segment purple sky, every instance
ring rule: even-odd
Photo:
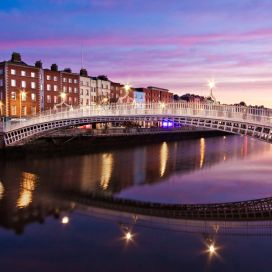
[[[231,103],[245,101],[250,104],[262,104],[272,107],[272,22],[271,18],[272,0],[248,0],[170,0],[73,0],[6,0],[0,2],[0,20],[1,24],[0,47],[0,60],[8,60],[12,51],[21,52],[24,60],[29,64],[41,58],[46,68],[56,62],[60,68],[69,67],[78,72],[81,67],[81,48],[83,48],[84,65],[91,75],[106,74],[114,81],[129,82],[136,87],[152,85],[168,88],[177,93],[193,92],[202,95],[208,95],[207,81],[212,78],[218,83],[214,93],[220,102]]]

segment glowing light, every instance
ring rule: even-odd
[[[4,194],[4,187],[1,181],[0,182],[0,200],[3,198]]]
[[[206,139],[202,138],[200,140],[200,168],[202,168],[204,164],[205,158],[205,140]]]
[[[128,83],[126,84],[125,84],[124,88],[126,92],[129,92],[131,88],[130,84]]]
[[[163,142],[162,146],[161,144],[160,155],[160,175],[162,178],[165,173],[167,164],[168,156],[168,146],[166,142]]]
[[[164,104],[166,103],[160,103],[160,107],[163,109],[164,109],[166,105]]]
[[[209,88],[211,89],[215,88],[216,84],[214,80],[209,80],[208,83]]]
[[[101,186],[103,190],[106,190],[108,188],[110,179],[111,177],[113,165],[113,155],[108,153],[106,153],[102,155],[102,162],[101,177],[100,186]]]
[[[64,216],[61,221],[62,224],[68,224],[69,222],[69,217],[68,216]]]
[[[17,207],[19,208],[23,208],[28,206],[32,201],[32,195],[36,185],[38,179],[37,175],[30,173],[23,172],[22,175],[21,189],[19,195],[19,197],[17,201]]]
[[[65,99],[67,95],[66,93],[62,92],[60,95],[63,101],[64,99],[65,101]]]
[[[216,249],[214,245],[212,243],[210,246],[209,244],[208,250],[211,255],[214,255],[216,253]]]
[[[126,234],[125,232],[125,237],[124,237],[127,242],[131,241],[133,237],[132,233],[131,232],[127,232]]]

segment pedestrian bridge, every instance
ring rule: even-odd
[[[86,124],[111,122],[142,121],[151,123],[156,122],[179,125],[186,125],[211,129],[249,136],[267,142],[272,143],[272,109],[238,106],[230,106],[211,103],[207,104],[201,103],[195,103],[180,102],[166,104],[162,103],[142,104],[123,104],[95,105],[79,108],[67,108],[60,111],[49,111],[15,122],[8,121],[3,124],[2,132],[5,146],[10,146],[21,145],[46,134],[51,131],[72,126],[78,126]]]

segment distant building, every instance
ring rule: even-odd
[[[137,103],[145,103],[145,93],[143,88],[135,88],[134,91],[134,101]]]
[[[172,93],[167,89],[160,88],[152,86],[150,86],[144,89],[146,103],[160,103],[158,102],[165,103],[169,103],[173,102],[173,93]]]

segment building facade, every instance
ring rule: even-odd
[[[134,99],[135,103],[145,103],[146,99],[145,98],[145,93],[143,89],[144,88],[135,88],[134,91]]]
[[[102,76],[95,77],[91,78],[95,81],[96,81],[96,103],[99,104],[110,103],[111,84],[111,82],[107,77],[102,75]]]
[[[173,102],[173,93],[172,93],[167,89],[151,86],[147,87],[147,88],[150,92],[151,93],[151,97],[152,103],[160,102],[163,103],[169,103]]]
[[[34,115],[40,113],[41,109],[40,96],[40,90],[41,84],[40,69],[34,66],[29,65],[22,61],[19,53],[13,53],[11,59],[12,60],[1,62],[0,65],[0,110],[2,115],[9,117],[22,117],[30,115]]]

